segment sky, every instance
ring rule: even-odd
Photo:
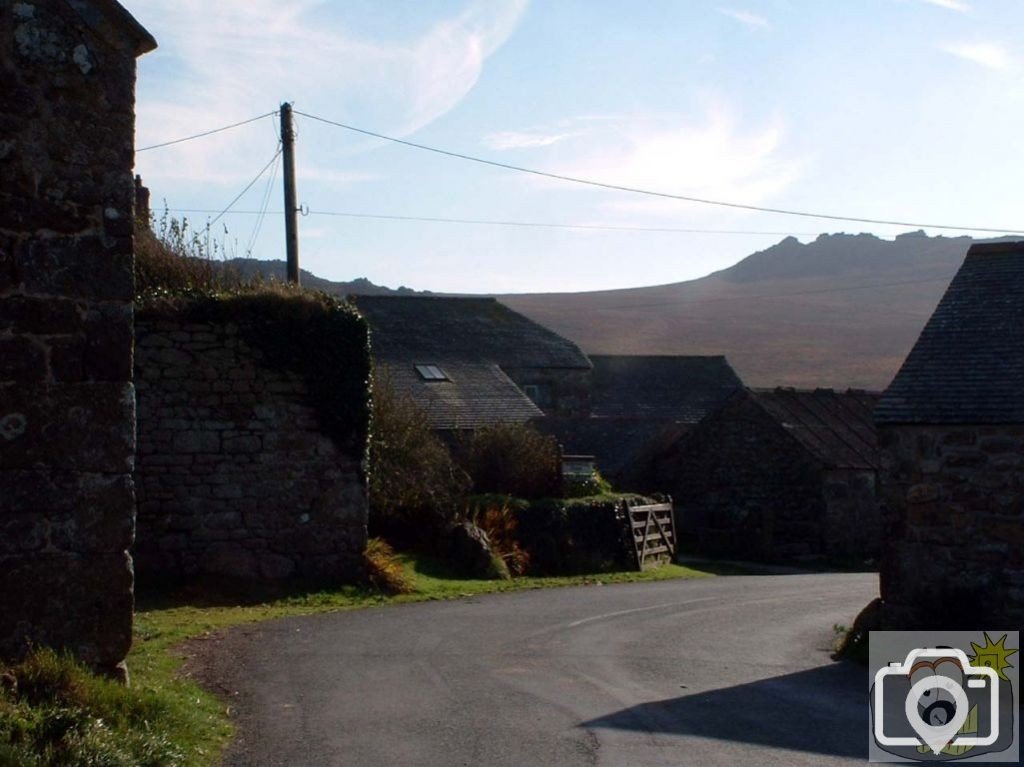
[[[510,165],[652,191],[751,205],[886,220],[1024,230],[1018,190],[1024,166],[1019,137],[1024,118],[1024,4],[1016,0],[644,0],[135,0],[123,2],[160,44],[139,62],[136,145],[139,149],[273,112],[287,100],[297,111],[401,139]],[[594,290],[679,282],[721,269],[792,234],[807,243],[823,232],[872,232],[886,237],[919,228],[832,221],[713,206],[591,187],[465,161],[377,139],[296,115],[296,159],[302,267],[322,277],[449,292],[491,293]],[[284,259],[283,214],[276,115],[228,131],[137,154],[136,169],[152,192],[154,209],[212,232],[229,255]],[[364,215],[560,225],[556,227],[414,221]],[[216,218],[266,167],[266,171],[224,216]]]

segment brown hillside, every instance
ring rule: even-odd
[[[891,380],[966,254],[971,238],[931,238],[915,232],[887,242],[870,235],[824,235],[806,246],[791,237],[722,271],[694,281],[635,289],[584,293],[513,295],[500,297],[509,306],[569,337],[589,353],[648,354],[725,354],[748,385],[825,386],[883,389]]]
[[[869,235],[824,235],[805,245],[791,237],[720,272],[693,281],[641,288],[584,293],[501,295],[502,302],[577,342],[588,353],[726,355],[747,384],[755,386],[844,387],[883,389],[896,373],[973,241],[970,237],[929,237],[913,232],[888,241]],[[416,294],[410,288],[388,289],[365,281],[331,282],[303,272],[304,284],[340,294]],[[235,260],[230,264],[245,276],[256,270],[269,277],[283,278],[284,264],[280,261]]]

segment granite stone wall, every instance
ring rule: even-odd
[[[18,658],[30,644],[66,647],[95,667],[115,672],[130,647],[134,578],[128,549],[132,542],[134,502],[132,480],[135,410],[132,370],[134,84],[136,55],[153,47],[152,40],[115,3],[26,2],[0,3],[0,285],[0,657]]]
[[[295,578],[329,582],[351,581],[359,576],[367,535],[367,502],[362,467],[365,439],[339,440],[326,436],[302,375],[269,364],[261,351],[246,341],[252,335],[235,322],[198,322],[141,313],[136,326],[136,381],[138,396],[138,456],[136,470],[138,512],[135,556],[140,582],[192,579],[209,575],[260,581],[282,581]]]
[[[822,502],[820,468],[759,408],[747,398],[738,398],[681,438],[672,449],[658,459],[655,474],[659,486],[672,496],[680,529],[704,553],[714,556],[767,560],[787,560],[820,556]]]
[[[693,428],[653,461],[652,481],[673,497],[679,529],[704,553],[712,556],[779,561],[866,559],[877,555],[879,526],[874,471],[828,468],[805,450],[749,397],[737,398]]]
[[[830,559],[838,561],[863,561],[869,559],[877,561],[881,548],[881,523],[878,494],[878,477],[876,471],[863,469],[829,469],[822,472],[822,496],[823,500],[822,543],[824,555]]]
[[[1014,629],[1024,620],[1024,426],[884,426],[880,428],[885,463],[882,478],[883,518],[885,546],[880,573],[885,625],[902,628],[951,628],[966,620],[972,630],[984,625]]]

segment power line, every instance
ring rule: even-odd
[[[277,173],[278,165],[278,161],[280,153],[274,157],[273,164],[264,192],[260,211],[246,247],[246,256],[251,257],[253,249],[258,239],[267,211]]]
[[[322,211],[310,210],[310,215],[423,222],[522,227],[616,231],[625,231],[669,233],[727,234],[791,236],[814,236],[821,232],[793,232],[679,228],[576,224],[499,220],[449,218]]]
[[[311,209],[307,215],[367,219],[474,225],[489,225],[513,227],[533,227],[540,228],[638,232],[755,235],[788,236],[817,236],[820,232],[765,231],[747,230],[703,229],[656,227],[573,224],[548,222],[453,218],[364,213],[358,212],[322,211]],[[215,213],[219,211],[205,209],[171,208],[170,212],[193,213]],[[236,214],[259,215],[260,211],[256,210],[232,212]],[[280,211],[268,211],[271,215],[280,214]]]
[[[270,167],[274,164],[281,153],[281,148],[279,147],[271,159],[233,200],[228,205],[216,215],[214,219],[206,224],[207,228],[211,227],[227,213],[231,210],[231,209],[259,180]]]
[[[257,121],[277,114],[276,110],[246,120],[170,141],[160,143],[136,149],[136,153],[165,147],[178,144],[216,134],[249,124]]]
[[[921,228],[998,233],[1003,234],[1024,234],[1024,229],[1008,229],[997,227],[964,226],[867,218],[775,208],[668,193],[580,178],[508,164],[405,140],[352,126],[296,110],[295,114],[326,124],[371,137],[453,158],[547,178],[578,184],[618,191],[708,205],[776,214],[868,224]]]

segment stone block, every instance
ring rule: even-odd
[[[14,336],[12,337],[0,337],[0,384],[7,382],[42,382],[48,378],[48,368],[46,358],[46,345],[44,339],[36,339],[24,336]]]
[[[177,453],[217,453],[220,449],[220,435],[216,433],[193,430],[175,434],[173,440],[173,451]]]
[[[82,308],[80,303],[74,300],[57,296],[40,297],[36,296],[14,295],[5,297],[0,304],[0,323],[5,323],[15,334],[34,335],[72,334],[80,332],[83,328]]]
[[[132,244],[129,239],[110,248],[100,236],[87,237],[58,237],[31,241],[21,250],[13,254],[12,265],[16,282],[23,284],[26,292],[105,301],[132,302],[134,289]]]
[[[263,553],[258,558],[260,577],[266,580],[273,581],[278,581],[286,579],[295,574],[296,570],[295,562],[291,558],[284,556],[275,554]]]
[[[225,438],[223,441],[223,448],[224,452],[229,454],[236,453],[246,454],[257,453],[262,450],[262,441],[260,437],[251,435],[249,436],[239,436],[231,438]]]
[[[211,544],[201,557],[201,568],[204,573],[231,577],[257,579],[259,575],[259,567],[256,556],[252,553],[232,543],[226,542]]]
[[[0,555],[28,548],[82,554],[111,553],[125,550],[131,546],[134,533],[133,515],[134,491],[131,476],[30,470],[0,471],[0,485],[6,489],[0,508]]]
[[[85,324],[86,338],[84,369],[89,381],[114,381],[131,380],[133,367],[133,307],[129,304],[104,303],[94,304],[86,314]]]
[[[85,663],[98,667],[109,668],[121,663],[130,647],[133,603],[133,573],[131,559],[126,552],[107,554],[56,554],[35,552],[27,556],[0,556],[0,570],[3,586],[0,590],[0,655],[17,658],[31,645],[70,649]]]
[[[0,466],[9,469],[51,467],[88,472],[124,473],[132,471],[135,440],[134,388],[131,383],[93,383],[38,385],[16,384],[5,386],[0,393]]]

